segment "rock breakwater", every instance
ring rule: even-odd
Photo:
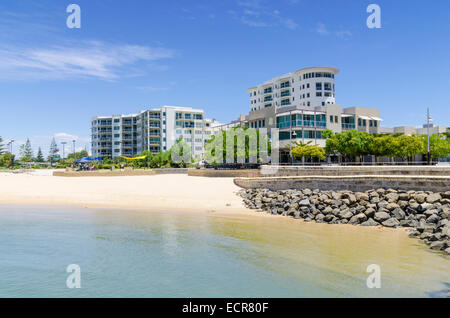
[[[364,226],[381,226],[395,228],[405,227],[410,232],[409,236],[418,238],[432,249],[450,254],[450,191],[438,193],[426,191],[406,191],[391,189],[375,189],[363,192],[341,191],[326,191],[306,189],[300,189],[273,191],[266,189],[249,189],[238,191],[248,209],[254,209],[276,215],[289,216],[309,222],[314,221],[320,223],[357,225]]]

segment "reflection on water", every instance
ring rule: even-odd
[[[81,210],[49,208],[0,207],[0,297],[219,297],[352,297],[448,297],[450,278],[450,258],[431,252],[400,230],[363,228],[350,226],[307,223],[282,217],[231,216],[216,214],[192,214],[165,212],[140,212],[97,210]],[[65,288],[68,264],[80,264],[82,288],[77,290]],[[382,289],[366,288],[367,266],[371,264],[380,264]]]

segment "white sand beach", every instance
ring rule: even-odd
[[[239,214],[256,214],[244,206],[240,197],[235,194],[240,188],[233,183],[233,178],[218,178],[192,177],[185,175],[168,175],[112,177],[87,177],[71,178],[51,176],[44,173],[36,174],[25,174],[0,173],[0,204],[16,204],[78,206],[89,208],[143,209],[154,210],[196,212],[212,212]]]

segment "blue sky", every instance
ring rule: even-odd
[[[115,0],[39,0],[2,0],[0,5],[0,136],[7,140],[15,138],[15,149],[29,137],[35,149],[40,145],[46,153],[53,135],[59,141],[77,139],[77,148],[83,148],[89,142],[90,120],[92,116],[136,112],[142,109],[164,105],[192,106],[205,109],[207,116],[226,122],[235,119],[241,113],[248,113],[249,105],[246,89],[280,74],[311,66],[334,66],[342,71],[336,78],[336,102],[344,107],[357,106],[380,108],[384,126],[405,125],[419,126],[424,123],[426,107],[430,107],[436,124],[450,126],[449,106],[450,62],[450,2],[446,0],[433,1],[377,0],[368,1],[356,0],[221,0],[162,1],[142,0],[119,1]],[[371,2],[381,6],[382,29],[368,29],[366,8]],[[71,2],[81,6],[81,29],[68,29],[66,8]]]

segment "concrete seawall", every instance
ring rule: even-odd
[[[285,177],[244,178],[235,178],[234,183],[240,187],[247,189],[266,188],[272,190],[305,189],[303,188],[326,190],[338,190],[365,191],[372,189],[383,188],[388,188],[406,190],[417,190],[439,192],[445,192],[450,190],[450,176],[418,176],[374,175],[366,175],[350,176],[307,176]]]
[[[261,167],[261,176],[338,176],[373,175],[424,176],[450,176],[450,166],[285,166],[265,165]]]
[[[259,177],[260,175],[260,170],[228,170],[202,169],[191,169],[187,172],[189,176],[210,177],[247,177],[245,178]]]

